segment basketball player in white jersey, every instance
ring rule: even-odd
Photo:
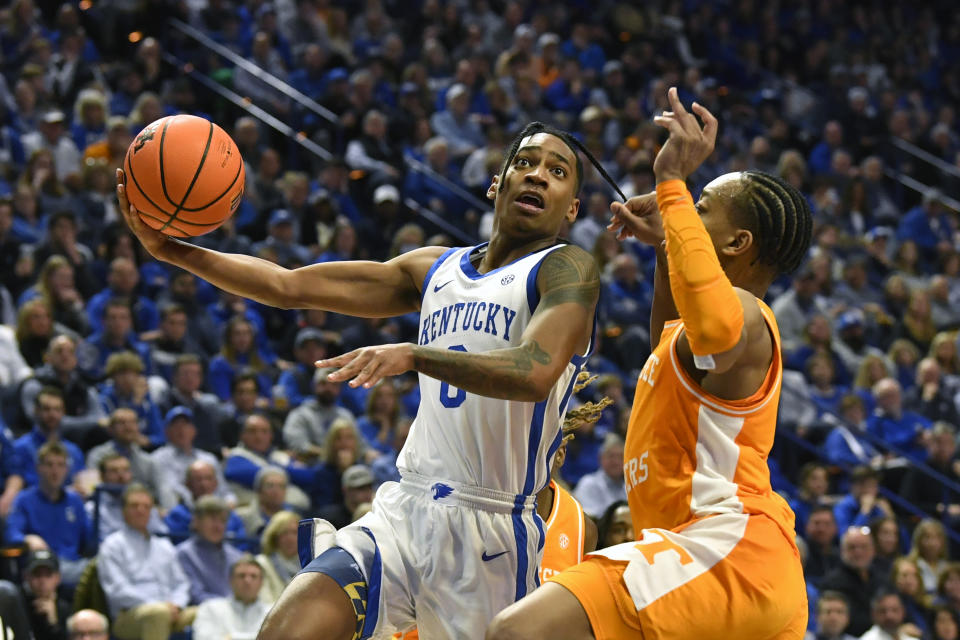
[[[335,534],[335,545],[314,558],[282,594],[260,631],[261,640],[382,638],[416,625],[425,639],[480,639],[494,614],[538,586],[538,561],[543,542],[543,521],[535,512],[535,494],[548,483],[551,460],[561,440],[560,428],[577,374],[591,348],[600,283],[597,265],[587,252],[556,240],[562,225],[576,219],[583,171],[577,150],[583,151],[605,177],[610,180],[589,153],[567,133],[533,122],[519,134],[486,195],[494,201],[495,223],[489,244],[457,249],[430,247],[412,251],[387,262],[331,262],[289,270],[258,258],[214,252],[171,239],[145,226],[125,199],[122,174],[118,172],[118,196],[128,224],[152,256],[188,270],[226,291],[282,308],[315,308],[364,317],[386,317],[421,311],[419,343],[367,347],[318,364],[340,367],[330,378],[368,387],[385,377],[416,369],[420,375],[422,405],[397,463],[403,480],[380,487],[370,514]]]

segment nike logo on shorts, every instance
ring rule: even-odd
[[[452,282],[452,280],[440,285],[435,285],[434,290],[434,292],[437,292]]]
[[[484,551],[482,554],[482,559],[485,563],[492,560],[509,552],[505,550],[499,553],[489,555]]]

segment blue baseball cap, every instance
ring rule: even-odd
[[[332,82],[345,80],[349,78],[349,74],[347,70],[343,67],[336,67],[330,71],[327,75],[327,81]]]
[[[279,224],[293,224],[294,219],[291,213],[285,209],[276,209],[270,216],[268,225],[272,227]]]
[[[179,418],[184,418],[193,423],[194,418],[194,414],[191,409],[184,406],[177,406],[170,409],[165,416],[164,425],[166,427]]]

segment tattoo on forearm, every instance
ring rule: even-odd
[[[481,354],[468,354],[464,352],[423,347],[414,347],[414,368],[418,371],[469,392],[490,397],[511,398],[529,386],[535,365],[548,366],[552,363],[552,356],[540,346],[536,340],[531,340],[517,347],[493,351]]]
[[[596,303],[599,292],[600,282],[598,267],[592,256],[582,251],[559,249],[547,256],[542,264],[539,277],[543,295],[540,305],[545,308],[568,302],[578,303],[585,308],[592,311]]]

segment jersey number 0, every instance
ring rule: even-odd
[[[466,399],[466,393],[464,390],[452,387],[446,382],[442,382],[439,394],[441,403],[444,407],[452,409],[460,407]],[[454,345],[449,347],[450,350],[465,352],[468,350],[462,345]],[[451,396],[450,392],[452,388],[456,393]]]

